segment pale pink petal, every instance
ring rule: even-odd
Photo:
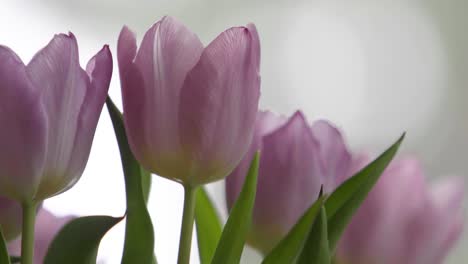
[[[342,183],[349,177],[348,173],[352,160],[351,155],[348,150],[341,132],[327,121],[323,120],[315,121],[311,128],[314,135],[320,143],[320,151],[323,163],[324,187],[325,192],[332,192],[336,187]]]
[[[258,36],[256,32],[244,27],[229,29],[216,38],[203,52],[199,62],[189,73],[184,83],[181,93],[179,128],[181,132],[181,140],[184,150],[192,164],[189,177],[198,183],[210,182],[224,177],[234,169],[248,149],[251,141],[256,118],[260,91]]]
[[[90,60],[87,67],[87,71],[90,81],[86,91],[86,96],[79,113],[76,136],[73,142],[73,147],[71,156],[73,157],[69,162],[65,176],[63,180],[67,185],[62,188],[61,192],[65,191],[70,188],[78,181],[82,174],[88,160],[96,128],[103,105],[106,99],[112,73],[112,57],[108,47],[106,46]]]
[[[319,155],[320,155],[318,142],[313,137],[302,113],[296,112],[285,125],[264,137],[262,145],[259,170],[257,196],[254,209],[253,229],[255,240],[250,242],[266,253],[286,234],[310,205],[317,199],[322,183]]]
[[[135,59],[134,64],[137,69],[127,65],[130,55],[122,55],[122,65],[126,64],[127,74],[123,76],[122,89],[126,130],[129,135],[131,148],[144,167],[162,176],[169,177],[187,177],[187,166],[180,164],[181,149],[179,138],[179,117],[180,93],[185,77],[198,61],[203,50],[203,46],[198,37],[178,21],[171,17],[165,17],[148,30],[144,37]],[[175,175],[174,170],[185,168],[179,175]]]
[[[73,157],[72,152],[74,140],[76,136],[80,110],[85,98],[89,80],[86,74],[79,65],[78,48],[75,37],[70,32],[70,35],[57,35],[52,39],[48,45],[37,53],[27,67],[28,74],[33,82],[38,88],[41,94],[41,99],[45,108],[48,118],[48,145],[45,166],[38,192],[38,196],[42,199],[57,193],[68,184],[62,179],[67,176],[67,167]]]
[[[288,119],[283,116],[277,115],[269,111],[258,111],[257,116],[254,134],[249,149],[242,160],[239,164],[226,179],[226,185],[230,187],[226,189],[226,201],[229,209],[231,208],[241,190],[246,175],[252,159],[255,153],[261,149],[262,138],[266,135],[272,132],[284,124]]]
[[[126,26],[124,26],[121,31],[119,37],[117,47],[117,54],[119,69],[120,76],[121,80],[124,78],[129,66],[132,64],[137,52],[136,39],[135,34]]]
[[[39,94],[37,89],[28,77],[25,66],[13,51],[3,46],[0,46],[0,123],[2,126],[0,137],[0,192],[1,194],[20,201],[32,199],[36,191],[44,164],[44,158],[46,150],[47,137],[46,133],[47,125],[47,121],[44,110],[39,100]]]

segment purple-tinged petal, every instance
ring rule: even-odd
[[[249,242],[255,247],[267,252],[286,234],[308,207],[317,199],[322,183],[319,155],[319,145],[311,133],[310,129],[301,113],[297,111],[285,125],[264,137],[261,152],[257,196],[254,209],[252,234]]]
[[[336,187],[349,177],[349,170],[352,160],[351,155],[348,150],[340,131],[325,120],[320,120],[315,122],[311,128],[314,136],[320,143],[320,152],[322,157],[324,174],[324,191],[328,193],[333,191]]]
[[[26,71],[26,67],[13,51],[3,46],[0,46],[0,123],[2,126],[0,137],[0,193],[11,198],[21,201],[31,200],[36,191],[44,164],[44,158],[46,150],[47,137],[46,133],[47,125],[47,120],[43,108],[40,104],[38,90],[30,80]]]
[[[180,113],[179,125],[182,132],[180,136],[184,150],[192,164],[189,177],[188,182],[202,183],[209,182],[225,177],[239,162],[247,150],[251,141],[256,118],[260,91],[259,62],[259,48],[257,32],[244,27],[229,29],[217,37],[203,52],[198,63],[189,73],[186,78],[181,92]]]
[[[262,138],[266,135],[272,132],[287,122],[287,118],[283,116],[277,115],[269,111],[258,111],[256,121],[254,133],[250,146],[247,152],[242,160],[239,164],[226,179],[226,186],[229,186],[226,189],[226,201],[229,209],[231,208],[240,192],[242,187],[249,167],[255,153],[261,149]]]
[[[38,213],[36,220],[35,228],[34,249],[34,263],[43,263],[45,257],[49,246],[55,236],[60,230],[61,228],[75,217],[73,216],[58,217],[54,215],[45,209],[41,209]],[[19,256],[21,252],[21,238],[19,238],[9,243],[8,244],[8,250],[11,255]]]
[[[86,165],[90,152],[96,128],[102,108],[106,99],[112,73],[112,56],[108,47],[104,45],[103,49],[90,60],[87,66],[87,73],[90,80],[86,91],[86,95],[80,110],[75,138],[73,142],[71,153],[71,158],[68,164],[66,171],[62,180],[65,184],[59,192],[65,191],[74,185],[80,178]],[[42,194],[38,193],[39,197]]]
[[[136,38],[134,33],[126,26],[124,26],[121,31],[119,37],[117,47],[117,57],[119,66],[119,70],[121,81],[125,75],[128,70],[128,67],[132,64],[137,52]]]
[[[144,37],[134,62],[135,67],[128,66],[122,81],[122,89],[126,130],[129,135],[132,151],[145,168],[162,176],[173,178],[187,177],[187,167],[180,163],[181,149],[179,137],[179,103],[180,93],[185,77],[198,61],[203,50],[203,46],[198,37],[183,25],[171,17],[165,17],[148,30]],[[128,63],[128,59],[122,59]],[[178,170],[182,172],[173,173]]]
[[[444,183],[435,185],[434,189],[430,192],[424,178],[420,163],[413,158],[404,158],[393,161],[383,174],[360,208],[343,235],[338,248],[338,258],[345,263],[374,263],[391,264],[395,263],[408,264],[441,264],[448,251],[459,237],[463,221],[461,207],[463,192],[463,186],[456,181],[449,180]]]
[[[38,192],[39,198],[43,199],[59,192],[69,184],[63,180],[67,177],[68,165],[74,157],[72,155],[74,140],[78,131],[80,110],[85,99],[88,87],[90,84],[89,78],[79,65],[78,48],[75,37],[70,33],[70,35],[59,34],[54,37],[47,46],[38,52],[27,66],[27,71],[33,83],[40,91],[42,101],[48,117],[48,145],[45,166]]]

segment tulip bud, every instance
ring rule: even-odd
[[[58,217],[54,215],[46,209],[41,209],[38,213],[36,221],[34,249],[35,254],[33,263],[43,263],[45,257],[49,246],[57,234],[63,226],[74,218],[73,216]],[[10,255],[17,256],[21,256],[21,237],[15,240],[8,243],[8,250]]]
[[[165,17],[147,31],[138,50],[134,34],[126,27],[122,29],[118,43],[118,58],[122,90],[125,126],[132,152],[140,163],[148,170],[161,176],[190,185],[197,185],[214,181],[225,177],[238,163],[246,151],[251,140],[258,105],[260,81],[259,73],[260,49],[258,36],[254,26],[230,28],[221,34],[205,48],[195,34],[173,18]]]
[[[91,59],[85,72],[79,65],[78,46],[75,38],[71,33],[56,35],[49,44],[35,55],[28,65],[24,65],[17,55],[7,47],[0,46],[0,122],[2,126],[0,141],[0,194],[4,195],[22,202],[35,200],[39,201],[60,193],[73,186],[80,177],[87,162],[98,119],[106,97],[112,71],[112,58],[107,46]]]
[[[331,192],[349,175],[351,159],[340,132],[326,121],[317,121],[310,128],[301,112],[297,112],[289,119],[276,116],[269,112],[259,112],[257,118],[253,140],[248,152],[241,163],[226,179],[226,191],[228,208],[231,208],[241,189],[250,162],[255,152],[260,149],[261,154],[259,168],[257,194],[254,207],[252,227],[247,239],[250,245],[264,253],[268,253],[289,231],[306,210],[317,198],[322,185],[325,192]]]
[[[464,190],[463,185],[459,180],[452,178],[442,180],[432,186],[427,186],[421,164],[413,158],[403,158],[394,161],[390,164],[351,221],[338,245],[337,255],[338,263],[349,264],[396,264],[441,264],[449,251],[453,246],[461,234],[463,219],[462,203]],[[358,160],[358,167],[365,164],[363,157]]]

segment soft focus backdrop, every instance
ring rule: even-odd
[[[355,150],[366,149],[375,153],[381,151],[403,131],[409,132],[403,150],[421,158],[428,174],[433,178],[455,175],[468,178],[468,106],[465,102],[468,98],[468,18],[466,14],[468,2],[464,0],[394,1],[354,1],[220,0],[80,0],[47,0],[40,1],[0,0],[0,44],[11,46],[26,63],[39,48],[43,47],[55,33],[72,31],[77,37],[80,48],[82,65],[105,43],[109,44],[115,56],[117,38],[123,23],[136,31],[140,40],[146,29],[166,14],[176,17],[197,33],[205,45],[226,28],[253,22],[257,25],[262,43],[262,89],[261,106],[288,115],[298,108],[304,109],[309,119],[326,118],[339,125],[345,133],[349,144]],[[73,214],[85,215],[94,214],[123,215],[125,208],[123,179],[117,147],[107,110],[103,109],[88,165],[82,178],[73,189],[45,202],[45,207],[60,215]],[[160,263],[175,263],[176,260],[184,190],[177,184],[155,177],[149,207],[154,222],[156,235],[156,253]],[[105,263],[119,263],[122,245],[124,225],[120,224],[106,236],[100,250],[100,262]],[[468,258],[468,236],[466,233],[446,263],[461,263]],[[209,187],[224,215],[224,192],[222,182]],[[121,100],[116,63],[110,94],[120,106]],[[257,263],[259,259],[255,252],[246,250],[244,263]],[[193,263],[199,263],[194,244]]]

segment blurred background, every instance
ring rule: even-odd
[[[115,56],[117,37],[124,23],[135,31],[140,39],[149,27],[166,14],[176,17],[197,33],[206,45],[222,31],[229,27],[254,22],[258,27],[262,44],[262,88],[261,107],[289,115],[297,108],[303,109],[310,121],[319,118],[328,118],[345,132],[350,147],[355,150],[366,149],[376,153],[382,151],[404,131],[409,132],[402,152],[417,155],[422,161],[431,180],[441,177],[456,175],[465,178],[468,174],[468,106],[468,32],[468,0],[389,1],[379,0],[308,1],[264,0],[131,0],[46,0],[40,1],[0,0],[0,44],[11,46],[27,63],[37,50],[47,44],[55,33],[71,31],[78,37],[82,66],[105,44],[109,44]],[[103,109],[90,158],[83,177],[73,189],[45,202],[45,207],[60,215],[74,214],[81,215],[99,214],[122,215],[125,210],[123,179],[117,147],[107,110]],[[155,177],[149,207],[154,222],[156,235],[156,253],[160,263],[176,263],[183,196],[183,189],[177,184]],[[102,263],[119,263],[123,239],[123,222],[106,236],[100,248],[99,258]],[[466,233],[445,263],[461,263],[468,258],[468,236]],[[214,183],[209,188],[221,211],[225,214],[223,183]],[[116,63],[109,93],[121,107],[121,99]],[[253,250],[246,250],[243,263],[258,263],[259,257]],[[193,263],[199,263],[195,243],[192,256]]]

